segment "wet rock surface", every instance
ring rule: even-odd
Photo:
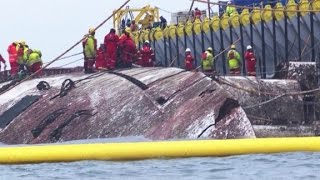
[[[8,144],[35,143],[43,143],[83,139],[104,138],[131,136],[143,136],[154,140],[173,139],[218,138],[242,138],[255,137],[253,129],[245,113],[236,100],[220,85],[201,73],[188,72],[175,68],[135,68],[127,70],[122,70],[118,72],[132,78],[126,78],[117,74],[103,73],[92,75],[74,74],[31,80],[23,83],[0,96],[0,115],[6,111],[26,95],[41,95],[40,99],[18,116],[0,132],[0,141]],[[75,88],[71,89],[64,97],[51,98],[59,94],[61,83],[68,78],[76,81]],[[40,91],[36,90],[37,83],[44,80],[50,83],[51,89],[47,91]],[[41,133],[36,136],[31,132],[38,127],[42,127]],[[65,108],[64,112],[57,116],[51,114]],[[146,85],[148,88],[144,88],[140,85]],[[48,122],[44,127],[43,122]],[[77,82],[80,78],[84,80]]]

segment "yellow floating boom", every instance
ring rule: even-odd
[[[253,139],[215,140],[172,141],[148,142],[118,143],[92,144],[49,145],[45,145],[13,147],[4,147],[0,148],[0,163],[3,164],[41,163],[46,162],[64,162],[86,160],[135,160],[155,158],[176,158],[197,157],[224,156],[261,153],[271,153],[294,152],[300,151],[309,152],[320,152],[320,137],[304,137],[302,138],[275,138]]]

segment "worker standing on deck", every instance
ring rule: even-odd
[[[240,54],[237,52],[236,47],[233,43],[231,46],[231,50],[228,52],[227,56],[228,64],[231,76],[232,75],[240,75],[241,71],[240,69],[241,65],[241,61]]]
[[[256,59],[251,45],[248,45],[247,47],[247,51],[245,53],[245,57],[244,55],[246,62],[247,72],[249,76],[254,76],[256,75],[256,71],[255,67],[256,63]]]
[[[190,71],[194,69],[193,66],[193,62],[194,58],[192,56],[190,48],[187,48],[185,52],[185,69],[188,71]]]
[[[1,61],[4,65],[4,71],[6,68],[6,63],[4,59],[0,53],[0,72],[1,70]]]
[[[194,15],[195,19],[197,19],[201,20],[201,15],[202,15],[201,11],[197,8],[195,8]]]
[[[135,20],[132,20],[130,28],[131,28],[131,32],[134,32],[139,30],[139,28],[137,24],[136,25]]]
[[[8,47],[7,51],[9,55],[9,61],[11,68],[10,72],[11,76],[12,77],[16,76],[16,73],[17,75],[19,69],[18,58],[18,44],[20,43],[16,42],[12,42],[14,43],[11,43]]]
[[[19,65],[19,72],[21,72],[21,73],[25,71],[26,71],[26,69],[25,65],[28,58],[28,53],[29,47],[26,43],[25,41],[20,41],[18,45],[17,46],[17,61]]]
[[[201,66],[204,73],[204,74],[209,75],[211,75],[213,73],[214,67],[214,62],[213,53],[212,55],[213,50],[210,46],[205,52],[204,51],[201,57],[202,61],[201,59]]]
[[[109,69],[114,69],[116,65],[117,48],[117,44],[119,41],[119,37],[116,33],[115,29],[111,28],[109,34],[108,34],[105,36],[104,41],[106,51],[106,55],[107,67]]]
[[[160,16],[160,27],[162,30],[166,28],[167,26],[167,20],[162,16]]]
[[[226,12],[228,16],[231,16],[235,11],[236,13],[236,8],[233,6],[231,1],[228,1],[227,3]]]
[[[154,65],[154,59],[155,61],[154,53],[153,49],[152,49],[148,40],[146,40],[143,45],[142,49],[140,51],[140,55],[138,64],[142,66],[143,67],[153,67]]]
[[[105,54],[105,48],[104,44],[101,44],[98,50],[97,49],[97,54],[95,64],[97,70],[103,70],[107,69],[107,62]]]
[[[84,40],[83,44],[84,48],[84,67],[85,73],[94,73],[93,66],[95,62],[96,55],[97,49],[97,41],[94,36],[95,36],[95,30],[94,28],[90,28],[88,37]]]
[[[124,32],[124,34],[120,39],[118,43],[118,50],[117,48],[119,60],[117,66],[120,68],[128,68],[132,67],[132,63],[136,57],[137,55],[137,51],[136,46],[130,35],[130,29],[126,28]]]
[[[33,49],[35,50],[33,50],[29,49],[28,52],[28,58],[26,62],[27,70],[28,68],[29,73],[33,73],[37,72],[37,75],[39,75],[41,74],[40,70],[41,70],[43,64],[42,59],[41,60],[42,54],[40,50]]]

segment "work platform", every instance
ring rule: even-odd
[[[319,62],[320,25],[320,14],[318,13],[320,9],[320,1],[316,0],[311,3],[307,0],[302,0],[296,4],[294,0],[290,0],[284,7],[280,2],[272,9],[270,5],[266,5],[263,9],[257,8],[244,9],[240,14],[234,13],[230,17],[225,14],[220,19],[217,15],[210,19],[205,17],[202,21],[197,20],[193,23],[189,21],[185,24],[181,23],[177,25],[170,25],[164,29],[156,28],[149,30],[143,30],[139,32],[133,32],[134,41],[141,46],[145,40],[150,40],[155,52],[158,65],[184,68],[185,48],[190,48],[196,60],[195,65],[196,67],[200,65],[200,61],[201,53],[209,46],[213,47],[215,55],[218,55],[215,61],[218,72],[222,75],[228,74],[226,59],[227,50],[233,42],[235,44],[243,59],[246,45],[252,45],[257,57],[257,71],[260,76],[264,78],[268,77],[272,78],[275,74],[279,66],[289,61]],[[245,63],[242,63],[242,72],[244,76],[246,72]],[[201,2],[205,2],[200,0],[195,0]]]

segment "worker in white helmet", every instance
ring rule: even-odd
[[[249,45],[248,44],[247,49],[245,53],[245,57],[244,55],[246,61],[247,73],[250,76],[255,76],[256,74],[256,67],[255,69],[256,62],[256,58],[254,54],[253,49],[251,45]]]
[[[191,53],[191,49],[190,48],[186,48],[185,53],[185,69],[188,71],[190,71],[194,69],[193,63],[194,59]]]
[[[147,40],[146,40],[143,45],[143,46],[140,51],[139,59],[138,64],[142,66],[143,67],[152,67],[154,66],[155,56],[154,52],[151,46],[149,41]]]

